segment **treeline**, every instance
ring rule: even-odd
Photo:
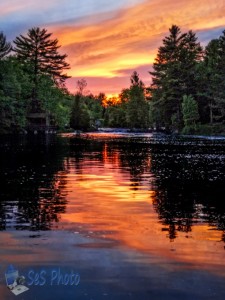
[[[188,134],[198,133],[207,134],[214,133],[221,134],[225,134],[225,32],[217,39],[211,40],[205,48],[201,46],[194,32],[189,31],[183,34],[178,26],[174,25],[169,30],[169,35],[164,38],[158,52],[151,73],[152,82],[149,87],[145,87],[138,77],[135,71],[131,77],[131,85],[129,89],[124,89],[120,95],[120,104],[108,108],[109,114],[108,118],[109,124],[117,126],[120,125],[133,128],[152,128],[160,130],[165,130],[169,132],[180,132]]]
[[[205,48],[201,46],[195,34],[191,31],[184,33],[181,32],[180,28],[174,25],[169,30],[170,34],[163,39],[163,44],[158,50],[157,56],[151,72],[152,78],[152,83],[150,89],[150,118],[152,123],[157,127],[163,126],[169,129],[181,131],[185,133],[205,132],[208,133],[213,132],[224,133],[225,111],[225,32],[217,39],[211,40]]]
[[[59,52],[58,40],[52,38],[52,34],[48,33],[46,29],[33,28],[27,31],[27,35],[20,35],[14,40],[13,45],[7,41],[6,36],[0,31],[0,133],[22,132],[26,130],[28,125],[28,116],[33,113],[47,113],[50,117],[50,124],[56,128],[63,130],[67,129],[74,125],[76,129],[86,130],[94,127],[98,119],[102,118],[103,107],[100,103],[105,96],[101,94],[97,96],[90,95],[84,96],[79,89],[75,96],[67,90],[65,83],[69,77],[64,71],[69,69],[69,65],[66,61],[67,55]],[[78,103],[77,116],[72,113],[79,97],[83,99]],[[80,88],[84,82],[82,79],[78,84],[78,88]],[[76,117],[76,120],[71,119]]]
[[[118,98],[107,99],[103,92],[96,96],[86,92],[87,82],[83,79],[77,82],[77,93],[73,96],[66,88],[65,83],[68,76],[64,72],[70,67],[66,61],[67,55],[60,54],[58,40],[52,38],[52,34],[45,29],[33,28],[29,30],[26,36],[21,35],[15,38],[12,46],[7,40],[3,33],[0,33],[0,132],[22,131],[27,125],[27,117],[30,112],[46,111],[51,115],[51,123],[61,129],[70,128],[82,130],[92,130],[100,126],[121,127],[145,130],[151,128],[172,132],[195,133],[225,133],[224,127],[225,121],[225,30],[218,39],[211,40],[205,48],[201,46],[196,35],[192,30],[183,34],[178,26],[174,25],[169,30],[169,35],[164,38],[158,52],[149,77],[152,82],[150,86],[145,86],[135,70],[131,76],[130,87],[122,90]]]

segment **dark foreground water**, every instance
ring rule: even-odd
[[[0,140],[0,299],[48,300],[57,299],[94,299],[98,300],[121,299],[155,300],[184,299],[225,299],[225,139],[156,137],[145,135],[90,134],[78,137],[67,135],[42,139],[14,138]],[[25,285],[30,289],[16,297],[6,286],[5,275],[7,268],[12,264],[26,279]]]

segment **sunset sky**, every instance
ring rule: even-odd
[[[0,31],[3,31],[9,41],[13,40],[20,34],[25,35],[30,28],[35,27],[45,28],[57,38],[62,46],[61,51],[67,54],[71,69],[67,72],[72,77],[67,83],[71,91],[75,90],[77,79],[85,78],[88,84],[87,89],[94,94],[104,92],[108,95],[119,93],[122,88],[129,87],[130,76],[134,70],[138,71],[140,78],[149,86],[151,78],[148,72],[150,70],[158,49],[162,42],[162,38],[166,36],[171,25],[176,24],[184,31],[191,29],[196,32],[200,42],[204,45],[213,38],[219,37],[225,28],[225,0],[120,0],[41,0],[0,0]]]

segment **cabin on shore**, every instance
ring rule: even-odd
[[[44,111],[41,111],[37,112],[30,112],[27,116],[27,128],[26,128],[29,133],[35,133],[33,134],[42,133],[46,133],[44,134],[52,133],[56,133],[56,129],[57,129],[54,123],[54,121],[50,113],[48,113]]]

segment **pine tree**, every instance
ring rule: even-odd
[[[149,124],[149,119],[148,104],[145,98],[145,96],[144,92],[145,88],[143,83],[139,78],[139,74],[135,71],[134,71],[130,78],[131,82],[131,85],[129,91],[129,97],[128,101],[126,105],[126,115],[127,123],[130,128],[147,128]]]
[[[6,41],[6,38],[4,34],[2,33],[4,32],[0,32],[0,59],[1,59],[6,56],[6,55],[10,53],[11,49],[12,48],[10,43]]]
[[[216,121],[222,121],[225,117],[225,110],[224,106],[225,102],[225,31],[223,31],[223,35],[220,36],[219,39],[215,39],[209,42],[210,43],[206,46],[204,64],[205,68],[205,79],[207,83],[205,86],[205,95],[207,102],[209,113],[210,123],[212,124]]]
[[[191,133],[195,131],[196,129],[196,122],[198,121],[199,117],[198,109],[198,105],[197,103],[191,95],[188,96],[186,95],[183,96],[182,107],[182,111],[184,123],[185,126],[183,132],[186,133]]]
[[[67,75],[63,73],[64,70],[69,68],[69,64],[65,60],[67,56],[66,54],[63,55],[59,54],[58,50],[60,47],[57,39],[51,39],[52,33],[47,33],[47,29],[41,29],[37,27],[28,30],[27,36],[21,35],[15,39],[14,44],[17,46],[13,49],[16,54],[18,59],[22,62],[31,76],[33,84],[33,92],[32,99],[36,106],[41,106],[37,99],[38,90],[38,86],[39,80],[41,75],[47,75],[51,77],[54,81],[57,86],[62,86],[68,77]]]
[[[153,65],[153,71],[149,73],[152,75],[152,83],[150,89],[153,103],[152,108],[156,117],[156,126],[164,126],[168,128],[172,127],[172,121],[176,120],[178,128],[182,127],[181,100],[184,94],[196,94],[195,71],[196,65],[202,58],[202,48],[198,42],[195,35],[191,30],[187,33],[181,33],[180,27],[173,25],[169,30],[170,34],[163,39],[163,46],[159,47],[158,53],[154,64]]]

